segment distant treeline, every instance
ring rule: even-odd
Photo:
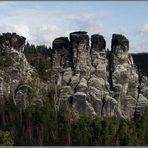
[[[140,71],[140,73],[141,71],[143,75],[148,76],[148,53],[135,53],[137,54],[132,54],[133,59],[135,63],[138,67]]]

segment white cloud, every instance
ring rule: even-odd
[[[148,33],[148,23],[147,23],[143,25],[141,29],[141,34],[144,35],[146,33]]]
[[[25,8],[17,8],[16,10],[11,7],[10,6],[8,13],[5,17],[1,16],[0,17],[1,21],[0,22],[0,33],[7,32],[15,32],[26,37],[28,41],[28,42],[36,44],[42,44],[51,45],[52,41],[57,37],[62,36],[68,36],[70,32],[75,31],[83,30],[88,32],[90,34],[101,32],[102,33],[104,32],[103,28],[102,15],[84,12],[81,13],[79,12],[74,13],[70,11],[62,10],[49,10],[41,8],[41,7],[29,9]],[[7,6],[7,11],[9,6],[10,5],[5,5],[6,8]]]
[[[144,50],[148,52],[148,48],[147,50],[148,44],[148,23],[145,23],[141,28],[140,32],[139,30],[140,42],[140,48],[144,49],[146,49]]]
[[[9,32],[17,32],[18,34],[23,36],[30,40],[33,38],[31,37],[30,32],[28,26],[24,25],[9,24],[0,24],[0,32],[4,32],[2,33]]]
[[[14,3],[6,2],[8,3],[0,3],[0,9],[2,10],[0,14],[0,33],[9,32],[15,32],[27,38],[28,43],[41,44],[52,45],[52,41],[57,37],[64,36],[69,36],[69,33],[75,31],[87,31],[89,35],[98,33],[104,36],[106,40],[108,49],[109,47],[110,49],[112,33],[120,33],[124,35],[129,39],[130,43],[130,52],[136,52],[145,51],[148,46],[148,23],[144,24],[140,29],[138,33],[138,28],[135,36],[134,30],[129,30],[125,25],[117,27],[113,27],[109,28],[106,24],[111,24],[112,23],[111,19],[113,15],[109,10],[93,12],[87,11],[87,9],[79,10],[76,7],[75,11],[69,9],[71,8],[65,9],[51,9],[43,8],[42,6],[34,4],[34,7],[20,7],[14,8],[13,5]],[[25,6],[30,5],[26,1]]]
[[[135,52],[133,53],[144,52],[148,52],[148,23],[146,23],[144,24],[140,27],[135,30],[132,30],[132,31],[129,36],[130,50],[131,53]]]

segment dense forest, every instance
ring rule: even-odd
[[[44,46],[46,45],[34,46],[36,45],[31,45],[28,43],[27,43],[24,50],[24,53],[26,57],[28,62],[34,67],[35,67],[35,68],[41,79],[47,81],[49,77],[49,71],[48,71],[51,67],[51,58],[50,60],[51,54],[51,48],[49,47]]]
[[[53,145],[51,146],[58,145],[74,145],[72,146],[81,145],[91,146],[95,145],[102,146],[111,145],[109,146],[120,145],[126,146],[131,145],[148,145],[148,109],[142,117],[128,121],[123,120],[113,117],[101,119],[97,117],[96,118],[92,118],[82,115],[76,122],[72,122],[66,118],[67,113],[63,110],[56,112],[52,104],[51,94],[49,94],[48,98],[47,96],[48,102],[42,107],[38,106],[34,106],[30,107],[25,110],[21,110],[13,106],[10,102],[3,108],[1,108],[0,115],[1,121],[4,114],[6,118],[0,126],[0,145]]]
[[[68,118],[69,113],[65,110],[63,108],[57,111],[54,106],[54,99],[53,101],[54,90],[51,90],[45,98],[45,101],[43,106],[36,105],[28,107],[25,109],[21,109],[13,104],[12,98],[10,97],[3,107],[0,108],[0,122],[1,120],[0,129],[0,145],[5,145],[9,146],[11,145],[18,146],[19,145],[30,146],[40,145],[49,146],[47,145],[54,146],[70,145],[75,146],[107,146],[122,145],[120,146],[148,145],[148,109],[146,109],[144,115],[138,118],[134,118],[133,120],[129,120],[117,119],[116,117],[100,118],[98,117],[92,118],[85,115],[81,115],[81,117],[75,121]],[[44,46],[36,46],[27,44],[24,52],[29,63],[36,68],[36,70],[39,74],[40,78],[46,81],[49,79],[47,70],[51,67],[50,59],[48,59],[51,49]]]
[[[18,108],[14,108],[12,104],[8,103],[0,112],[0,119],[3,120],[2,118],[5,113],[5,122],[3,121],[4,124],[0,124],[0,145],[74,145],[72,146],[79,145],[104,145],[102,146],[109,145],[148,145],[148,140],[147,142],[148,134],[148,109],[142,117],[128,121],[121,120],[114,117],[101,119],[97,117],[93,119],[89,117],[82,115],[78,121],[72,123],[66,118],[64,114],[64,110],[60,110],[59,112],[56,112],[52,104],[51,94],[49,92],[49,96],[47,97],[48,101],[43,107],[35,106],[30,107],[23,111]]]

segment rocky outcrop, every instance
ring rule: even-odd
[[[26,39],[22,36],[20,36],[15,33],[2,33],[4,34],[0,36],[0,42],[1,48],[2,46],[5,50],[8,49],[9,51],[9,48],[13,47],[15,49],[19,51],[23,51],[25,45],[25,41]]]
[[[40,105],[42,105],[42,101],[41,96],[39,93],[38,86],[39,80],[34,70],[27,61],[24,54],[23,55],[23,51],[25,44],[25,38],[18,35],[14,33],[6,33],[0,36],[0,104],[3,105],[8,101],[13,100],[14,104],[20,106],[21,108],[25,108],[30,105],[39,102]],[[37,92],[32,92],[35,90]]]
[[[112,81],[114,95],[113,97],[117,100],[122,112],[125,117],[132,117],[134,113],[138,96],[138,86],[139,84],[138,79],[138,75],[135,70],[133,65],[132,58],[128,53],[129,49],[129,41],[124,36],[116,34],[113,34],[112,41],[111,57],[112,61],[111,67]]]
[[[70,34],[70,41],[65,37],[55,39],[53,43],[53,64],[53,69],[57,74],[57,79],[55,85],[60,86],[59,91],[59,100],[60,104],[67,106],[69,102],[71,108],[80,114],[88,114],[92,116],[98,116],[102,117],[107,116],[115,116],[123,118],[133,118],[136,112],[139,113],[138,108],[142,108],[144,109],[147,104],[147,97],[145,98],[144,96],[139,98],[143,94],[139,94],[139,77],[134,65],[131,55],[128,53],[129,49],[129,41],[124,36],[117,34],[113,34],[112,39],[111,51],[106,51],[106,42],[103,36],[98,34],[91,35],[91,46],[89,43],[89,37],[86,32],[80,31],[82,32],[74,32]]]
[[[35,67],[30,66],[29,59],[27,61],[23,51],[24,51],[25,38],[15,34],[7,33],[0,36],[0,55],[1,59],[0,66],[0,96],[1,100],[0,103],[2,104],[7,100],[4,98],[13,98],[15,104],[21,104],[26,107],[32,104],[38,104],[42,105],[42,102],[45,101],[44,96],[42,93],[42,89],[50,88],[54,89],[54,105],[57,110],[63,108],[70,112],[73,112],[77,116],[84,114],[94,117],[94,116],[105,117],[115,116],[119,118],[129,119],[141,115],[148,104],[148,77],[140,74],[133,61],[132,56],[128,53],[129,49],[129,41],[125,36],[118,34],[112,34],[111,51],[106,50],[106,42],[103,36],[98,34],[91,35],[91,40],[85,31],[71,32],[69,37],[62,37],[56,38],[53,42],[51,51],[47,53],[51,53],[48,59],[48,54],[47,54],[45,59],[41,53],[39,56],[40,62],[43,57],[44,62],[51,60],[49,65],[46,69],[46,79],[41,76],[39,77],[35,68]],[[44,75],[43,69],[39,75]],[[45,67],[40,67],[40,69]]]

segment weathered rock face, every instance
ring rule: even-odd
[[[22,52],[25,44],[25,40],[27,40],[25,38],[21,36],[21,37],[15,33],[10,34],[12,33],[2,33],[4,34],[0,36],[0,44],[4,49],[5,47],[5,51],[8,47],[8,49],[12,47],[15,49],[19,50],[18,51],[22,50]]]
[[[68,41],[68,38],[61,38],[55,39],[53,43],[54,55],[57,66],[53,66],[53,70],[57,72],[58,78],[55,84],[56,85],[60,86],[59,93],[59,101],[61,104],[61,106],[70,106],[71,110],[72,108],[79,114],[87,114],[91,116],[98,116],[102,117],[107,116],[116,116],[122,118],[133,118],[137,114],[141,114],[147,104],[147,88],[146,83],[140,85],[139,81],[139,77],[134,65],[132,58],[128,53],[129,49],[129,41],[124,36],[117,34],[113,34],[112,39],[111,52],[106,51],[106,42],[103,36],[97,34],[91,35],[91,47],[89,44],[89,38],[86,32],[74,32],[70,34],[70,41]],[[60,58],[62,62],[60,64]],[[70,63],[68,64],[62,64],[64,63]],[[139,93],[139,89],[142,91]]]
[[[59,37],[61,38],[56,38],[53,42],[53,61],[54,67],[57,67],[62,66],[64,68],[69,67],[71,65],[71,61],[72,55],[70,54],[72,54],[69,47],[70,45],[70,44],[67,37]]]
[[[5,102],[13,99],[14,104],[17,105],[22,106],[22,108],[25,108],[30,105],[39,102],[40,105],[42,105],[42,100],[40,94],[38,94],[38,87],[39,80],[36,73],[34,71],[33,67],[30,66],[26,59],[24,54],[22,52],[25,45],[25,38],[19,36],[14,33],[6,33],[0,36],[0,103],[2,106]],[[34,89],[36,89],[36,93],[32,96]]]
[[[138,79],[138,75],[135,70],[133,65],[132,58],[128,53],[129,49],[129,41],[124,36],[116,34],[113,34],[112,41],[111,60],[111,68],[112,82],[114,95],[113,97],[117,100],[122,112],[125,117],[132,117],[135,111],[137,99],[138,97],[138,87],[139,83]]]
[[[15,34],[7,33],[0,36],[0,104],[3,104],[11,97],[16,105],[21,104],[24,108],[30,105],[35,104],[42,105],[43,100],[45,100],[42,93],[42,87],[53,88],[54,90],[54,104],[56,109],[63,108],[74,113],[77,117],[81,114],[86,114],[90,116],[108,117],[113,116],[126,119],[130,119],[143,113],[144,109],[148,104],[148,76],[140,75],[136,68],[131,55],[128,53],[129,49],[129,42],[127,38],[119,34],[113,34],[112,38],[111,51],[106,50],[106,42],[103,36],[98,34],[91,35],[91,42],[87,32],[82,31],[70,33],[70,37],[62,37],[56,38],[53,43],[50,57],[43,60],[48,61],[51,59],[51,68],[47,69],[46,78],[49,71],[49,78],[47,82],[42,80],[42,77],[39,78],[37,73],[34,67],[30,66],[23,52],[25,42],[25,38]],[[42,57],[40,54],[40,61]]]

